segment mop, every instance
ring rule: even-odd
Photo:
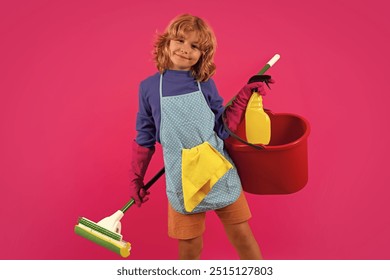
[[[77,223],[74,228],[74,232],[78,235],[83,237],[116,253],[125,258],[126,258],[130,255],[131,245],[130,243],[124,240],[121,234],[121,223],[120,221],[124,214],[134,203],[134,199],[131,199],[122,208],[110,216],[103,219],[97,223],[94,222],[84,217],[80,217]],[[165,170],[163,167],[146,185],[145,183],[144,189],[147,190],[164,174]]]

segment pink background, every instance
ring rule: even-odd
[[[306,187],[296,194],[284,196],[247,196],[254,216],[250,222],[266,259],[390,259],[389,180],[388,117],[390,26],[386,1],[355,1],[349,0],[313,1],[252,1],[226,2],[201,0],[196,2],[168,1],[42,1],[2,1],[0,8],[1,64],[0,71],[0,169],[1,259],[116,259],[120,257],[74,234],[72,230],[80,215],[96,221],[116,211],[128,200],[128,172],[130,157],[130,141],[134,138],[138,83],[156,71],[151,59],[152,44],[155,33],[163,31],[170,19],[185,11],[205,18],[215,30],[219,45],[216,56],[217,72],[214,78],[221,94],[227,101],[277,52],[282,58],[269,72],[277,82],[265,100],[265,106],[276,112],[289,112],[302,115],[310,121],[312,130],[309,140],[309,181]],[[153,188],[150,201],[142,208],[132,207],[123,219],[123,236],[134,245],[130,259],[175,259],[177,255],[176,242],[167,237],[166,198],[162,179]],[[215,214],[209,214],[207,222],[203,259],[237,259],[229,243]],[[160,146],[147,173],[148,179],[163,166]]]

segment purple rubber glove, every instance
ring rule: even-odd
[[[264,82],[254,82],[245,85],[239,92],[235,97],[231,105],[226,108],[226,123],[229,129],[233,132],[235,132],[238,126],[242,120],[244,116],[247,104],[252,94],[252,91],[257,91],[260,95],[265,96],[267,93],[265,86],[266,86]],[[274,83],[274,80],[271,79],[267,82],[270,84]]]
[[[130,195],[134,200],[136,205],[139,207],[150,198],[146,196],[150,193],[144,189],[143,190],[144,184],[144,177],[148,166],[153,155],[155,151],[155,148],[148,148],[138,145],[134,139],[132,146],[132,154],[130,170]]]

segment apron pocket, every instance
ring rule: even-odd
[[[215,184],[229,169],[233,168],[232,164],[212,146],[207,141],[190,149],[182,149],[182,183],[184,203],[185,211],[192,212],[195,207],[203,200]]]

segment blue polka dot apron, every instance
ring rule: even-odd
[[[196,213],[222,208],[236,201],[241,192],[241,183],[236,169],[233,162],[228,154],[224,149],[224,145],[223,140],[218,137],[214,130],[215,122],[215,116],[208,105],[205,99],[198,81],[198,91],[174,96],[163,96],[162,91],[163,75],[161,75],[159,88],[161,109],[160,140],[163,150],[164,163],[166,172],[166,190],[169,201],[171,205],[177,212],[185,214]],[[199,161],[202,169],[196,167],[192,170],[202,170],[206,172],[210,170],[217,170],[218,166],[209,166],[207,156],[212,156],[216,161],[209,162],[221,162],[225,160],[231,167],[227,171],[220,174],[199,204],[189,211],[185,204],[183,190],[183,177],[182,158],[183,154],[191,154],[195,149],[197,153],[196,157],[204,158],[207,160]],[[204,149],[205,144],[211,148]],[[202,152],[207,149],[207,154]],[[203,172],[197,174],[202,176]],[[215,156],[216,153],[221,157]]]

